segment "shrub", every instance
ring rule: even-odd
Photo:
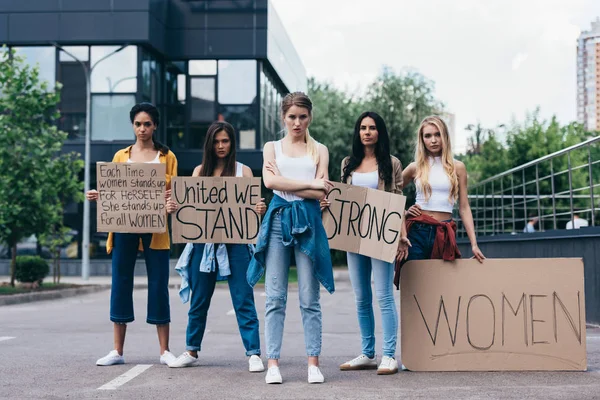
[[[16,279],[21,282],[41,282],[49,274],[49,265],[45,260],[38,256],[16,256]]]

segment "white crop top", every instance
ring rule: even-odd
[[[352,172],[352,179],[351,183],[354,185],[374,189],[378,189],[379,177],[378,170],[374,170],[376,171],[366,173]]]
[[[311,181],[315,179],[316,171],[317,167],[310,156],[308,154],[302,157],[289,157],[283,154],[281,140],[274,142],[275,156],[277,166],[282,176],[289,179],[301,181]],[[304,199],[292,193],[273,190],[273,192],[287,201],[303,200]]]
[[[451,185],[450,180],[443,168],[441,160],[441,157],[430,157],[429,160],[430,165],[429,178],[429,183],[431,187],[431,194],[430,199],[426,200],[420,183],[420,179],[415,179],[416,193],[416,203],[420,206],[422,210],[439,212],[452,213],[455,203],[454,199],[450,200],[449,197]]]

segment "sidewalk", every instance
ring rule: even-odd
[[[105,276],[90,276],[88,280],[83,280],[81,276],[62,276],[59,282],[67,284],[88,285],[111,285],[111,278],[110,274]],[[334,268],[334,277],[335,281],[349,281],[348,271],[347,268]],[[134,276],[134,288],[146,288],[148,283],[147,276]],[[179,276],[170,276],[169,282],[169,286],[173,288],[179,288],[180,280]],[[0,276],[0,283],[5,282],[10,282],[10,276]],[[52,276],[47,276],[44,281],[47,282],[52,282]]]

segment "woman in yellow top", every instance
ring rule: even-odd
[[[110,233],[107,244],[107,252],[112,254],[112,278],[110,312],[110,319],[114,324],[114,349],[95,363],[100,366],[124,364],[123,352],[127,323],[134,321],[133,296],[133,278],[138,250],[142,250],[144,254],[148,277],[147,323],[156,325],[160,347],[160,364],[167,364],[177,358],[169,351],[169,335],[170,311],[168,287],[170,238],[168,231],[161,233],[146,234],[130,233]],[[139,103],[130,110],[130,118],[136,138],[135,144],[120,150],[113,157],[113,162],[159,163],[166,164],[166,179],[167,197],[170,196],[171,177],[177,176],[177,159],[169,149],[155,140],[153,135],[159,124],[160,115],[156,107],[148,103]],[[91,190],[86,193],[86,198],[91,201],[98,200],[98,191]],[[172,207],[167,203],[167,212],[173,212]]]

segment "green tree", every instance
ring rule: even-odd
[[[71,228],[64,226],[63,216],[65,207],[72,202],[82,202],[84,197],[83,190],[83,183],[78,178],[83,166],[83,162],[76,153],[69,153],[61,157],[54,159],[51,167],[52,173],[49,177],[51,181],[49,187],[55,189],[55,193],[50,196],[57,199],[58,201],[50,216],[46,231],[39,235],[39,240],[42,245],[48,247],[53,259],[53,283],[59,283],[61,278],[60,259],[60,254],[61,248],[70,244],[74,236]]]
[[[414,148],[418,127],[422,119],[431,114],[435,114],[435,110],[441,110],[444,106],[434,97],[434,83],[417,72],[407,71],[398,74],[388,67],[384,67],[382,72],[375,81],[370,85],[365,98],[365,107],[380,114],[385,120],[390,137],[390,152],[399,158],[404,166],[408,165],[414,158]]]
[[[33,234],[42,234],[56,224],[58,211],[63,209],[58,195],[68,190],[72,182],[66,186],[55,174],[65,171],[57,167],[62,162],[68,163],[71,156],[57,156],[67,135],[57,129],[56,122],[59,116],[58,109],[60,84],[56,85],[56,91],[49,91],[47,83],[40,80],[38,68],[29,66],[12,51],[3,51],[0,55],[0,137],[0,241],[8,245],[12,252],[11,269],[11,285],[15,285],[16,245],[20,240]]]
[[[313,103],[314,122],[310,125],[310,133],[317,140],[327,146],[330,158],[329,169],[330,180],[339,181],[341,174],[340,168],[342,159],[351,154],[354,125],[363,108],[361,100],[351,97],[344,92],[333,87],[328,83],[317,82],[314,78],[310,78],[308,84],[308,94]]]

